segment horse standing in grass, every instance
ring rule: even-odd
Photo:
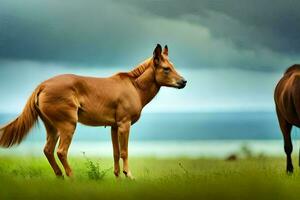
[[[54,156],[54,152],[58,139],[60,139],[57,151],[57,155],[63,166],[67,176],[72,176],[72,171],[68,163],[67,158],[68,151],[76,126],[77,122],[91,126],[111,126],[111,134],[113,147],[114,163],[114,173],[117,178],[120,174],[119,158],[123,159],[123,172],[126,177],[132,178],[128,163],[128,143],[130,128],[139,118],[143,107],[151,101],[159,91],[161,86],[174,87],[179,89],[184,88],[186,84],[186,80],[177,73],[173,65],[168,58],[168,48],[166,45],[162,51],[162,46],[158,44],[155,49],[152,57],[146,60],[130,72],[117,74],[107,78],[84,77],[70,74],[57,76],[45,81],[38,86],[30,97],[21,115],[10,123],[0,128],[0,145],[7,148],[20,143],[40,117],[45,126],[47,134],[47,140],[44,149],[44,153],[57,176],[62,176],[62,172],[57,164]]]
[[[287,158],[286,170],[289,174],[293,172],[293,166],[291,156],[293,148],[292,144],[291,135],[292,126],[300,127],[300,64],[295,64],[287,69],[275,88],[275,92],[274,97],[276,106],[276,110],[279,123],[283,135],[284,143],[284,148]]]

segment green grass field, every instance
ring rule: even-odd
[[[69,199],[164,199],[274,199],[299,199],[300,193],[300,175],[297,166],[294,175],[287,176],[284,171],[285,167],[285,158],[267,158],[263,157],[257,158],[242,159],[235,161],[227,161],[215,159],[192,159],[182,158],[166,159],[144,158],[131,158],[130,161],[132,171],[136,178],[134,181],[128,180],[122,176],[121,180],[115,180],[111,167],[113,166],[112,158],[89,158],[93,164],[88,164],[87,160],[83,156],[79,157],[70,157],[70,161],[74,174],[74,178],[59,179],[55,177],[49,165],[44,157],[10,157],[6,156],[0,158],[0,199],[52,199],[56,198]],[[110,169],[102,178],[101,172]],[[97,163],[99,164],[100,171],[98,174]],[[97,175],[100,175],[97,180]]]

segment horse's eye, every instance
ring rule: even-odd
[[[170,69],[171,68],[163,68],[164,73],[167,73],[165,74],[169,73]]]

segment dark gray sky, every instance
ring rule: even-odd
[[[5,107],[0,107],[0,111],[19,111],[24,100],[39,82],[46,78],[59,73],[78,73],[97,76],[108,75],[119,70],[125,71],[151,55],[156,43],[168,44],[170,49],[170,57],[181,72],[190,79],[190,86],[183,92],[164,90],[153,107],[154,111],[166,106],[169,98],[177,98],[171,110],[185,110],[185,105],[189,104],[191,108],[186,110],[205,109],[229,109],[250,108],[263,109],[272,107],[272,97],[273,87],[283,70],[290,65],[300,62],[300,36],[300,13],[298,9],[300,5],[300,1],[293,0],[228,0],[224,1],[204,0],[152,0],[148,1],[132,0],[115,0],[111,1],[93,0],[32,0],[22,1],[0,0],[0,92],[8,94],[3,100]],[[182,101],[187,95],[191,102],[187,103]]]

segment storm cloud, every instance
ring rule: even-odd
[[[300,1],[290,0],[285,1],[277,0],[255,0],[251,1],[245,0],[229,0],[225,1],[207,0],[202,0],[198,1],[192,0],[183,1],[177,0],[149,1],[127,0],[126,2],[154,15],[160,16],[172,19],[185,20],[192,23],[207,27],[215,37],[226,38],[233,41],[237,46],[250,49],[255,48],[267,47],[272,50],[287,54],[296,54],[300,53],[299,43],[300,39],[299,33],[300,27],[298,24],[300,17],[299,9],[300,5]]]
[[[101,67],[122,66],[131,67],[152,54],[152,51],[156,43],[169,44],[171,57],[178,66],[184,68],[237,68],[262,71],[282,70],[293,63],[298,62],[300,57],[299,37],[300,27],[297,23],[300,19],[300,14],[299,10],[300,2],[296,1],[264,0],[260,1],[234,0],[223,1],[197,0],[179,1],[181,0],[145,1],[132,0],[116,1],[76,0],[72,1],[44,0],[46,1],[29,0],[25,3],[21,1],[0,0],[0,59],[8,61],[28,60],[32,61],[56,63],[60,65],[75,66],[97,66]]]

